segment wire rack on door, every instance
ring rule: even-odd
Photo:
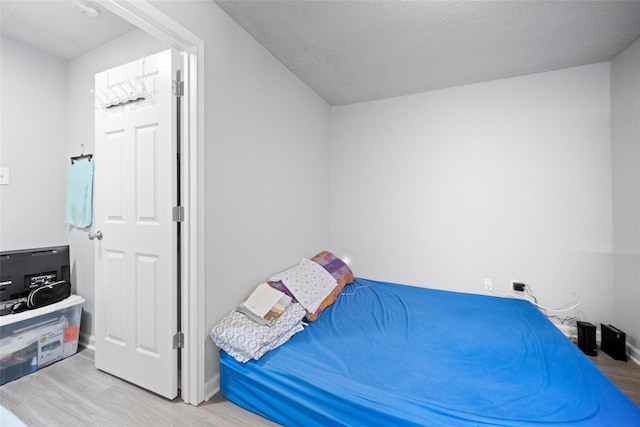
[[[90,92],[95,98],[95,109],[108,109],[146,100],[152,98],[152,92],[148,90],[142,78],[136,77],[133,84],[129,78],[98,90],[90,90]]]
[[[114,82],[110,81],[108,73],[107,76],[107,84],[103,87],[90,90],[95,99],[94,105],[96,109],[108,110],[109,109],[151,99],[154,91],[149,89],[146,80],[145,66],[146,58],[140,59],[140,74],[130,78],[122,78]]]

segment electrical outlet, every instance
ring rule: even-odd
[[[0,185],[9,185],[9,168],[1,167],[0,170]]]
[[[485,278],[484,281],[484,289],[487,290],[491,290],[492,288],[492,279],[490,278]]]

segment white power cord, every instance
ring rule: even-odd
[[[574,309],[580,305],[580,302],[575,301],[568,304],[572,304],[568,307],[564,307],[559,309],[548,308],[541,305],[536,302],[524,297],[517,294],[512,291],[510,292],[489,285],[488,287],[491,292],[497,294],[501,294],[504,296],[513,298],[520,299],[527,301],[539,308],[543,310],[555,312],[566,312]],[[527,287],[529,286],[525,285]]]

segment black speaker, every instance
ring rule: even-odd
[[[593,356],[597,356],[596,337],[596,326],[591,323],[587,322],[577,321],[578,337],[578,346],[586,355]]]
[[[603,351],[616,360],[620,360],[627,361],[626,348],[626,334],[613,326],[601,324],[601,350]]]

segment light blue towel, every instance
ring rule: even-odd
[[[79,228],[84,228],[92,225],[92,194],[93,186],[94,164],[92,160],[83,160],[73,160],[69,170],[67,188],[67,205],[65,222]]]

